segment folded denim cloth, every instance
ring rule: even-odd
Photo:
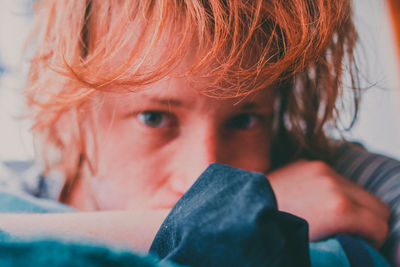
[[[160,228],[152,244],[150,251],[156,254],[161,258],[185,265],[196,266],[310,266],[307,222],[295,216],[278,211],[274,194],[267,179],[260,173],[246,171],[220,164],[212,164],[198,179],[176,204]]]

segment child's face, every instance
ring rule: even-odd
[[[207,97],[190,88],[188,81],[184,78],[170,77],[136,93],[124,94],[106,94],[102,106],[95,111],[95,119],[94,131],[98,144],[97,173],[92,177],[85,178],[73,195],[77,195],[82,188],[90,189],[84,194],[91,195],[92,199],[99,209],[171,208],[182,195],[194,182],[210,163],[217,162],[254,171],[265,172],[269,169],[269,148],[270,120],[272,113],[271,97],[267,90],[240,99],[218,100]]]

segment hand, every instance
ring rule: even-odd
[[[390,213],[389,207],[375,196],[368,192],[358,185],[341,176],[325,163],[320,161],[310,161],[300,160],[269,173],[267,176],[275,193],[279,210],[293,214],[307,220],[309,224],[309,233],[311,241],[319,240],[338,233],[346,233],[359,235],[371,241],[375,246],[380,247],[383,243],[388,231],[388,220]]]

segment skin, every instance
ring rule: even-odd
[[[97,162],[94,174],[85,167],[82,177],[70,196],[68,204],[86,212],[71,214],[47,214],[1,215],[0,228],[22,236],[48,233],[52,235],[87,237],[109,242],[126,244],[137,249],[148,250],[157,230],[173,205],[211,162],[218,162],[266,174],[275,193],[279,209],[306,219],[309,224],[310,239],[315,241],[337,233],[348,233],[358,235],[370,241],[378,247],[384,242],[388,228],[387,223],[390,211],[387,205],[357,185],[342,177],[326,164],[319,161],[297,161],[272,172],[269,168],[270,159],[268,138],[270,116],[272,111],[270,94],[265,91],[244,99],[219,100],[207,98],[189,87],[184,78],[172,77],[134,94],[124,95],[117,94],[99,98],[93,104],[94,128],[98,149],[96,154],[89,154],[90,161]],[[32,221],[27,228],[25,221]]]
[[[192,89],[186,78],[172,76],[141,90],[135,94],[107,96],[101,100],[101,108],[96,111],[94,130],[98,144],[97,171],[93,174],[87,171],[71,195],[69,204],[81,210],[127,210],[148,209],[153,210],[170,209],[210,163],[217,162],[266,174],[275,192],[279,209],[306,219],[309,223],[310,239],[316,241],[338,233],[348,233],[362,236],[378,247],[384,242],[388,229],[387,223],[390,213],[388,206],[377,198],[360,187],[336,173],[331,167],[320,161],[300,161],[271,172],[269,148],[270,122],[272,111],[272,97],[270,91],[266,90],[242,99],[221,100],[209,98]]]
[[[217,162],[253,171],[264,173],[269,180],[275,193],[279,209],[306,219],[309,223],[310,240],[318,240],[337,233],[347,233],[360,235],[379,247],[387,236],[387,223],[390,212],[387,205],[355,184],[342,177],[326,164],[318,161],[297,161],[275,171],[270,170],[270,160],[274,155],[270,155],[270,120],[273,110],[271,90],[265,90],[243,98],[225,100],[208,98],[193,89],[187,77],[172,75],[134,93],[125,94],[99,93],[91,99],[85,114],[92,117],[93,126],[84,132],[86,139],[95,142],[88,142],[87,152],[88,162],[92,162],[93,170],[87,164],[83,166],[80,178],[70,194],[67,204],[86,212],[70,214],[45,214],[1,215],[0,229],[21,235],[31,235],[49,233],[63,236],[94,237],[101,240],[127,244],[132,247],[147,250],[158,229],[172,207],[210,163]],[[183,69],[190,67],[190,61],[185,61]],[[30,221],[29,228],[23,222]],[[185,72],[178,69],[177,73]]]
[[[271,102],[270,92],[266,90],[246,98],[240,99],[218,100],[203,95],[192,89],[186,78],[170,77],[153,85],[149,88],[144,88],[137,93],[124,95],[108,95],[101,100],[101,108],[96,110],[94,130],[97,143],[97,168],[94,174],[86,172],[71,194],[69,204],[81,210],[97,209],[102,210],[162,209],[170,209],[206,168],[210,163],[217,162],[245,169],[265,173],[269,170],[269,134],[272,105],[264,105]]]
[[[312,161],[300,160],[267,174],[269,180],[274,190],[277,200],[279,209],[294,214],[307,220],[309,224],[309,235],[311,241],[317,241],[338,233],[347,233],[353,235],[357,235],[365,239],[378,248],[382,245],[388,232],[388,223],[390,212],[389,206],[372,194],[366,191],[360,186],[341,176],[325,163],[321,161]]]
[[[134,212],[130,211],[105,211],[89,212],[38,214],[2,214],[0,221],[0,228],[14,235],[25,238],[33,238],[33,239],[46,237],[53,238],[65,238],[75,240],[88,240],[102,244],[115,244],[131,249],[148,251],[153,240],[164,219],[168,216],[169,210],[135,210]]]

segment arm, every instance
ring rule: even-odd
[[[32,162],[0,162],[0,229],[20,237],[40,237],[44,236],[80,239],[85,238],[125,245],[143,250],[148,250],[157,230],[170,210],[145,210],[94,212],[78,212],[74,209],[50,199],[31,197],[24,189],[31,185],[32,193],[40,193],[37,189],[42,182],[43,177]],[[39,195],[48,197],[48,190],[53,186],[56,192],[59,186],[49,183],[50,187],[45,187],[45,194]],[[26,166],[21,171],[17,166]]]
[[[370,153],[360,146],[349,144],[343,144],[332,166],[320,161],[298,161],[268,174],[267,175],[274,189],[280,209],[304,218],[309,222],[310,230],[310,239],[315,241],[339,233],[346,233],[359,235],[372,242],[375,246],[380,248],[384,255],[393,263],[400,265],[400,162],[384,156]],[[299,201],[290,201],[295,198]]]
[[[94,239],[104,242],[109,242],[126,245],[137,249],[148,250],[153,239],[159,227],[167,215],[169,210],[139,210],[135,211],[126,211],[92,212],[61,213],[39,214],[2,214],[0,218],[0,229],[21,237],[49,236],[53,237],[84,238]]]
[[[340,174],[350,179],[378,197],[390,206],[391,212],[389,222],[389,231],[388,236],[383,246],[382,251],[391,261],[400,266],[400,162],[396,160],[380,155],[374,154],[367,151],[362,146],[351,144],[344,144],[340,152],[338,159],[333,166]]]
[[[386,237],[388,226],[387,224],[390,212],[388,206],[372,194],[364,190],[358,185],[344,178],[324,162],[318,161],[310,161],[300,160],[267,174],[276,196],[279,209],[290,213],[300,217],[306,219],[309,225],[310,240],[315,241],[320,240],[339,233],[343,233],[359,235],[370,241],[377,247],[381,246]]]

